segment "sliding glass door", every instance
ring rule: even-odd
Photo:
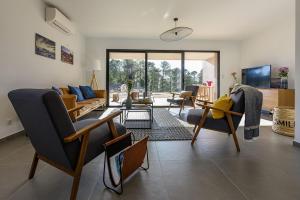
[[[111,52],[109,55],[109,60],[108,75],[109,73],[108,81],[109,91],[108,89],[109,105],[114,106],[119,106],[127,97],[127,83],[128,78],[133,79],[133,90],[142,96],[145,91],[145,53],[136,53],[132,52],[128,53],[124,52]]]
[[[155,106],[168,106],[167,99],[171,97],[171,92],[179,92],[189,85],[200,85],[199,96],[200,99],[205,99],[214,100],[219,94],[219,52],[217,51],[208,52],[198,51],[173,51],[161,50],[107,50],[107,80],[108,102],[110,106],[120,106],[127,97],[127,90],[126,83],[129,78],[133,79],[133,91],[140,98],[147,96],[152,98]]]
[[[147,86],[148,96],[150,95],[154,101],[154,105],[165,106],[169,105],[166,99],[170,97],[170,92],[177,92],[181,90],[181,84],[182,86],[181,79],[181,53],[148,53],[147,72],[147,78],[148,82]]]
[[[200,85],[199,96],[204,100],[214,101],[218,95],[218,89],[219,81],[218,74],[219,76],[218,67],[218,54],[215,52],[185,52],[184,77],[184,86],[191,85]]]

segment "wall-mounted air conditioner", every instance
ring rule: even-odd
[[[46,17],[46,22],[60,31],[66,34],[70,35],[70,34],[74,33],[74,28],[70,20],[65,16],[57,9],[52,7],[47,7],[46,10],[46,14],[45,19]]]

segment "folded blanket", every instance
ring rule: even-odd
[[[245,102],[245,121],[244,134],[244,138],[247,140],[253,139],[253,137],[258,137],[259,135],[259,130],[261,114],[263,96],[262,93],[255,88],[250,86],[238,84],[236,84],[231,92],[232,93],[236,93],[242,90],[244,92]]]

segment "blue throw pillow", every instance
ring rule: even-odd
[[[89,86],[79,86],[80,89],[85,99],[97,98],[96,97],[96,95],[92,88]]]
[[[77,101],[83,101],[84,99],[84,97],[80,89],[78,88],[80,87],[68,86],[69,89],[71,94],[73,94],[77,96]]]
[[[52,90],[53,90],[59,94],[57,95],[62,95],[62,91],[58,88],[54,86],[52,86]]]

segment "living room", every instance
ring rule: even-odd
[[[27,0],[5,0],[0,2],[0,42],[2,46],[0,54],[1,78],[0,103],[0,184],[0,199],[189,199],[299,199],[300,133],[297,124],[289,137],[274,132],[276,106],[288,112],[281,120],[297,122],[300,111],[295,102],[299,102],[299,82],[295,77],[300,74],[299,59],[300,5],[294,0],[216,1],[200,0],[178,1],[107,1]],[[104,186],[103,164],[106,160],[104,150],[77,171],[64,173],[54,164],[41,155],[36,156],[37,167],[29,181],[27,176],[32,169],[32,157],[39,151],[31,134],[18,110],[24,109],[40,127],[42,135],[44,124],[33,118],[39,107],[33,109],[24,101],[18,106],[7,96],[11,91],[28,88],[47,89],[54,87],[62,91],[61,100],[64,104],[63,112],[68,112],[76,131],[83,121],[92,119],[100,127],[105,120],[112,134],[123,130],[123,126],[133,133],[134,140],[141,141],[148,139],[148,151],[143,166],[149,161],[149,170],[138,170],[122,183],[123,193],[119,195]],[[231,91],[235,83],[244,83],[247,69],[269,66],[269,85],[273,80],[277,88],[269,90],[282,92],[268,94],[265,86],[258,90],[263,92],[262,113],[260,117],[260,134],[256,141],[244,139],[245,116],[238,116],[240,124],[236,125],[236,113],[233,109],[225,113],[229,128],[231,117],[234,125],[232,133],[225,134],[205,128],[205,122],[201,123],[209,106],[203,104],[202,100],[215,101]],[[96,104],[88,99],[90,106],[78,100],[78,96],[70,93],[68,86],[90,86],[97,91],[94,97],[100,98]],[[46,7],[56,8],[70,25],[69,34],[60,31],[46,19]],[[165,41],[162,34],[171,29],[182,27],[193,31],[175,41]],[[191,105],[176,101],[176,95],[190,95]],[[191,124],[191,115],[203,108],[202,117]],[[140,118],[149,115],[149,119],[138,122],[128,120],[131,115]],[[63,115],[61,111],[50,118],[55,123],[61,121]],[[197,93],[193,99],[193,92],[186,94],[186,87],[197,86]],[[131,61],[140,62],[129,67],[123,63]],[[135,98],[144,105],[133,107]],[[210,72],[204,72],[205,65],[212,67]],[[133,148],[142,143],[131,142]],[[192,66],[202,63],[201,69]],[[289,70],[281,74],[280,68]],[[129,80],[133,80],[131,93]],[[141,111],[128,114],[128,110]],[[127,104],[129,95],[133,102]],[[116,184],[115,190],[119,191],[120,185]],[[64,141],[75,139],[67,136]],[[72,187],[76,181],[80,186]],[[136,124],[143,127],[129,127]],[[106,173],[107,183],[111,181]],[[50,50],[46,55],[44,49]],[[57,105],[52,102],[49,106]],[[113,62],[120,63],[113,66]]]

